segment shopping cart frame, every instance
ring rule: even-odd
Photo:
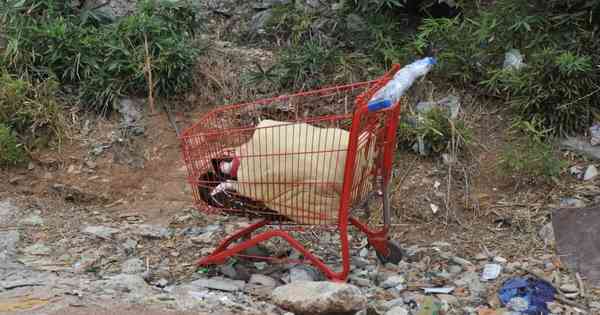
[[[231,257],[236,256],[249,257],[241,253],[261,243],[273,238],[281,238],[297,251],[302,254],[306,262],[315,266],[329,279],[333,281],[345,281],[350,271],[350,256],[349,225],[353,226],[366,235],[368,242],[375,250],[379,259],[383,262],[398,263],[402,257],[402,252],[399,246],[388,238],[391,224],[391,215],[389,189],[389,183],[391,178],[393,158],[396,144],[396,132],[398,124],[402,100],[386,108],[377,110],[379,114],[385,111],[385,133],[382,152],[380,171],[376,178],[379,189],[371,192],[364,201],[365,205],[373,197],[382,197],[383,226],[379,229],[371,229],[368,224],[361,222],[351,215],[351,196],[355,174],[355,165],[357,157],[357,148],[359,144],[360,124],[354,122],[359,122],[366,118],[374,110],[369,108],[368,101],[378,89],[382,88],[393,76],[400,69],[400,65],[394,65],[390,71],[380,78],[376,80],[317,90],[309,93],[320,93],[324,94],[334,89],[355,88],[367,88],[365,92],[355,98],[357,106],[352,114],[352,121],[343,178],[344,179],[340,201],[338,222],[342,263],[342,270],[337,272],[316,256],[289,233],[293,231],[302,231],[306,228],[301,226],[295,229],[283,228],[269,230],[252,235],[256,230],[272,224],[271,219],[263,219],[244,228],[227,237],[210,255],[202,258],[198,261],[199,265],[204,266],[214,264],[221,264]],[[182,153],[191,177],[199,175],[191,169],[191,153],[186,149],[188,145],[187,140],[194,134],[194,127],[202,123],[201,121],[186,130],[179,137],[182,143]],[[305,95],[307,92],[288,95],[282,98]],[[189,181],[192,186],[195,180],[190,177]],[[270,257],[259,257],[265,259],[273,259]]]

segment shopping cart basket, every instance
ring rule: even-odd
[[[368,100],[390,80],[400,67],[396,64],[390,72],[377,80],[332,87],[235,105],[220,107],[207,113],[196,123],[182,132],[180,140],[195,204],[202,211],[209,213],[220,213],[262,218],[261,220],[228,236],[212,254],[199,260],[200,265],[220,264],[233,256],[244,256],[240,253],[271,238],[282,238],[304,256],[304,261],[318,267],[330,280],[345,281],[350,269],[349,224],[365,233],[369,243],[383,262],[399,262],[402,256],[400,247],[388,239],[390,224],[389,185],[396,140],[396,132],[402,101],[382,109],[369,108]],[[335,271],[292,236],[294,233],[315,229],[336,230],[339,234],[341,253],[342,271]],[[231,174],[219,171],[222,162],[237,163],[254,160],[252,171],[259,173],[252,182],[237,183]],[[366,210],[368,202],[381,197],[383,225],[375,228],[357,218],[357,213]],[[319,180],[293,182],[298,173],[306,174],[320,170],[298,169],[302,165],[317,165],[325,156],[329,161],[320,172],[330,177]],[[291,175],[275,179],[261,176],[260,163],[265,163],[263,167],[273,167],[273,162],[283,166],[282,162],[291,164],[283,169]],[[283,139],[289,152],[262,152],[258,149],[248,150],[248,143],[260,148]],[[295,125],[305,124],[338,133],[323,136],[323,132],[308,134],[293,134]],[[287,200],[285,206],[275,203],[275,199],[290,190],[303,191],[302,200]],[[233,183],[238,190],[217,190],[224,183]],[[269,119],[286,123],[263,127],[261,122]],[[256,135],[270,130],[263,143],[256,143]],[[239,193],[244,190],[242,185],[247,185],[245,191],[259,190],[261,194]],[[247,154],[240,158],[240,148],[245,146]],[[319,200],[331,197],[327,207]],[[341,143],[329,145],[320,144],[336,141]],[[310,135],[320,137],[324,139],[308,139]],[[321,191],[327,191],[329,195],[325,198]],[[291,145],[295,141],[300,141],[301,145]],[[277,135],[288,138],[277,140]],[[331,200],[336,203],[332,211]],[[263,196],[263,200],[255,196]]]

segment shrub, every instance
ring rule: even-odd
[[[599,22],[600,1],[545,1],[499,0],[491,7],[472,13],[471,17],[463,19],[429,19],[422,24],[413,42],[406,46],[409,56],[420,56],[430,51],[435,51],[440,63],[436,73],[448,79],[473,87],[481,86],[490,92],[509,99],[509,104],[522,119],[531,121],[535,119],[546,128],[551,128],[553,134],[560,135],[584,130],[592,123],[593,116],[600,108],[600,99],[592,96],[600,91],[600,68],[592,66],[600,61],[600,47],[596,30]],[[502,69],[504,53],[511,48],[518,48],[525,57],[526,67],[516,71]]]
[[[6,167],[4,166],[16,165],[26,160],[26,156],[24,151],[17,141],[15,136],[9,127],[1,123],[0,124],[0,166]]]
[[[137,12],[133,15],[108,24],[102,19],[89,19],[89,13],[79,12],[62,0],[27,0],[13,3],[12,9],[15,13],[6,17],[8,44],[1,61],[11,72],[37,79],[42,79],[56,75],[61,85],[77,87],[82,105],[100,111],[109,110],[118,97],[125,93],[147,93],[148,85],[145,78],[146,47],[150,58],[156,93],[160,95],[169,95],[184,91],[191,86],[193,67],[200,50],[194,42],[194,30],[197,25],[195,8],[187,1],[161,1],[147,0],[139,2]]]
[[[399,139],[399,144],[405,148],[409,148],[421,141],[429,146],[433,152],[437,153],[452,149],[454,143],[454,148],[459,150],[472,143],[473,133],[471,129],[461,120],[448,118],[448,112],[439,108],[434,108],[421,116],[417,116],[414,122],[403,120],[400,122],[398,135]]]
[[[532,123],[524,121],[519,121],[512,126],[512,138],[509,143],[505,146],[501,154],[499,164],[500,171],[510,176],[516,177],[520,180],[527,180],[534,181],[539,178],[543,181],[547,181],[558,176],[567,163],[559,158],[548,137],[550,130],[543,130],[542,123],[537,121]]]
[[[58,83],[52,79],[35,83],[16,78],[6,73],[0,73],[0,124],[8,126],[17,133],[30,145],[34,146],[47,143],[52,138],[56,139],[60,142],[64,133],[67,128],[67,123],[64,115],[64,111],[56,94],[58,93]]]

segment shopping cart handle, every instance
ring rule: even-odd
[[[368,110],[371,111],[376,111],[387,108],[391,106],[392,106],[392,101],[388,99],[382,99],[384,100],[379,100],[373,101],[368,103]]]

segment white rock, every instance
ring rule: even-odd
[[[392,276],[386,279],[380,286],[385,289],[393,288],[405,283],[406,281],[404,277],[400,275],[395,275],[397,276]]]
[[[243,289],[245,285],[244,281],[237,280],[233,280],[220,277],[215,277],[208,279],[201,279],[194,281],[190,284],[195,287],[204,288],[223,291],[230,292],[238,291]]]
[[[576,293],[578,292],[578,288],[577,285],[573,284],[564,284],[560,286],[560,290],[566,293]]]
[[[410,314],[408,310],[405,307],[401,306],[396,306],[391,309],[387,311],[384,315],[408,315]]]
[[[84,228],[82,232],[85,233],[93,235],[105,239],[110,238],[115,234],[119,233],[118,229],[102,226],[88,226]]]
[[[321,282],[301,281],[297,281],[286,285],[282,286],[275,289],[272,294],[272,301],[277,305],[286,310],[299,314],[312,314],[316,315],[320,314],[343,313],[347,313],[356,312],[367,307],[367,300],[358,287],[344,283],[337,283],[325,281]]]
[[[598,175],[598,171],[596,167],[593,165],[589,165],[586,170],[583,177],[583,180],[590,180],[594,178]]]

